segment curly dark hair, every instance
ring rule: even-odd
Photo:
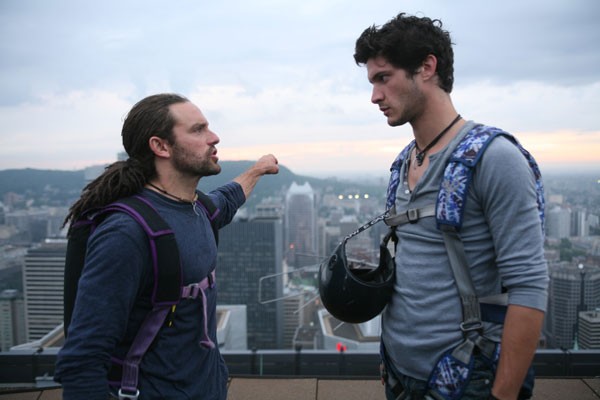
[[[452,44],[449,32],[442,29],[442,24],[441,20],[406,15],[405,13],[401,13],[381,27],[373,25],[365,30],[356,41],[354,58],[357,65],[366,64],[368,60],[379,56],[383,57],[396,68],[405,69],[410,76],[414,75],[427,56],[431,54],[437,58],[437,74],[439,78],[439,86],[448,93],[452,91],[454,79],[453,56]]]
[[[149,140],[153,135],[167,140],[172,145],[174,141],[173,130],[175,122],[168,108],[173,104],[189,102],[187,98],[177,94],[158,94],[144,98],[134,105],[128,114],[123,124],[122,133],[123,146],[129,157],[126,161],[118,161],[110,165],[105,169],[104,173],[84,187],[81,196],[71,207],[65,220],[64,225],[79,218],[84,211],[102,207],[122,198],[138,193],[148,181],[157,175],[154,162],[154,154],[149,146]]]

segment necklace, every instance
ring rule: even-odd
[[[168,192],[164,189],[157,186],[149,182],[147,184],[160,192],[165,195],[179,201],[183,203],[190,203],[192,206],[193,210],[196,215],[199,215],[199,213],[196,207],[197,207],[198,194],[196,192],[192,201],[188,200],[172,194]]]
[[[442,136],[450,130],[453,125],[461,119],[460,113],[453,121],[434,138],[423,150],[421,150],[415,140],[415,158],[418,166],[422,166],[424,158],[427,152],[440,140]]]

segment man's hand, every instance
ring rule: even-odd
[[[263,156],[251,167],[243,173],[234,179],[234,181],[240,184],[247,199],[249,197],[256,184],[261,177],[267,174],[277,174],[279,171],[278,160],[274,155],[270,154]]]
[[[277,174],[279,171],[278,161],[276,157],[272,154],[268,154],[263,156],[258,160],[254,166],[257,170],[262,171],[261,175],[268,174]]]

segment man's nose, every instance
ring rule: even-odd
[[[220,138],[219,137],[214,131],[210,130],[210,135],[209,142],[211,145],[215,145],[219,143],[220,142]]]
[[[372,92],[371,101],[372,103],[377,104],[382,101],[383,97],[383,95],[381,91],[377,89],[378,88],[374,86]]]

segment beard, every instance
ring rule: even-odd
[[[221,172],[221,168],[211,157],[214,148],[209,148],[204,156],[199,158],[199,157],[191,153],[187,148],[180,146],[176,143],[173,148],[173,164],[176,170],[183,174],[198,177],[205,177],[219,174]]]

